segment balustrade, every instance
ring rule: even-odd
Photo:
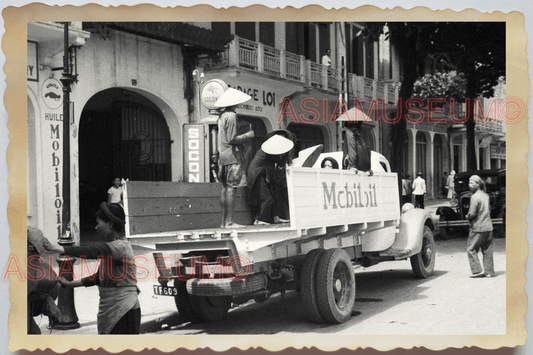
[[[207,64],[212,67],[220,67],[224,65],[249,69],[289,80],[307,84],[307,85],[337,93],[341,91],[340,85],[341,79],[338,69],[324,66],[320,63],[307,60],[302,56],[242,38],[235,36],[234,40],[230,43],[226,52],[220,54],[216,63],[212,61]],[[348,89],[350,97],[358,97],[363,100],[370,100],[375,97],[386,98],[389,104],[395,102],[396,92],[394,82],[388,82],[386,86],[384,82],[378,82],[372,79],[359,76],[348,72]]]

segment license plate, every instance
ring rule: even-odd
[[[153,289],[155,295],[175,296],[179,293],[178,292],[177,288],[173,287],[157,285],[155,285],[154,284]]]

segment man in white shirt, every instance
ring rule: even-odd
[[[324,65],[328,67],[332,66],[331,65],[330,53],[331,53],[330,49],[327,49],[326,52],[327,53],[322,56],[322,62],[321,60],[322,65]]]
[[[415,208],[419,208],[424,209],[424,197],[426,193],[426,185],[425,181],[422,177],[422,172],[418,172],[417,177],[413,182],[413,190],[412,194],[414,195],[415,199]]]

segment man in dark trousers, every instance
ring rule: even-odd
[[[469,210],[466,218],[470,223],[470,229],[467,244],[468,259],[472,273],[471,277],[475,278],[484,277],[492,277],[496,274],[494,272],[493,249],[492,243],[493,237],[493,228],[490,213],[490,202],[488,194],[485,191],[485,182],[477,175],[472,175],[469,180],[469,187],[472,193]],[[481,250],[483,254],[483,269],[477,254]]]
[[[418,172],[417,177],[413,182],[412,187],[413,188],[412,193],[414,195],[415,203],[415,208],[425,209],[424,201],[424,197],[426,193],[426,185],[425,181],[422,177],[422,172]]]

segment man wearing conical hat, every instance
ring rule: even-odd
[[[238,135],[238,118],[235,110],[238,105],[250,100],[251,96],[229,87],[220,97],[214,105],[225,109],[218,121],[219,178],[223,185],[223,189],[221,193],[221,201],[222,217],[221,228],[230,228],[243,227],[243,226],[233,222],[233,214],[235,202],[235,192],[238,187],[246,186],[246,176],[244,168],[245,164],[244,148],[243,144],[251,140],[254,136],[254,132],[251,130],[243,134]]]
[[[290,161],[290,151],[294,146],[294,135],[290,134],[287,139],[285,132],[291,132],[285,131],[271,135],[263,144],[260,149],[256,154],[247,171],[249,198],[249,203],[255,225],[264,225],[274,223],[287,223],[290,221],[279,217],[283,211],[283,207],[282,188],[286,189],[286,183],[283,187],[281,180],[276,177],[279,168],[284,172],[285,165]]]
[[[466,218],[470,223],[470,229],[467,244],[467,250],[468,258],[473,278],[486,277],[492,277],[495,275],[494,268],[492,240],[493,240],[493,228],[490,213],[490,200],[489,196],[485,191],[485,182],[477,175],[472,175],[469,179],[469,188],[472,193],[469,210]],[[481,249],[483,256],[483,268],[479,260],[478,253]]]

